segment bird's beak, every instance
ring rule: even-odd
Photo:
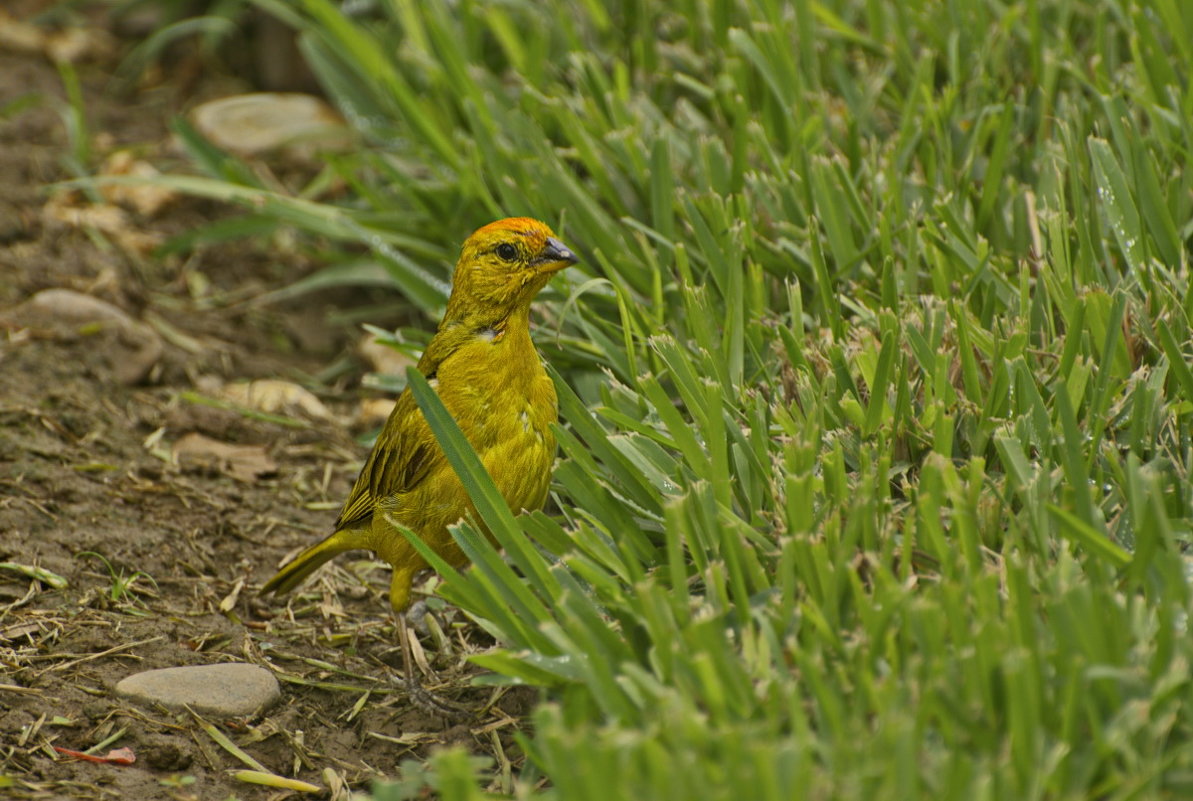
[[[565,245],[555,237],[548,237],[544,247],[534,261],[534,265],[544,272],[555,272],[579,261],[578,257]]]

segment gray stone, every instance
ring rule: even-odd
[[[223,663],[219,664],[168,668],[147,671],[128,676],[116,685],[115,690],[119,695],[176,709],[188,706],[198,712],[231,717],[256,715],[262,712],[278,700],[280,693],[278,682],[269,670],[254,665],[243,663]]]

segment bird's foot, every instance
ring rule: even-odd
[[[471,716],[471,711],[465,707],[461,705],[443,698],[429,691],[413,676],[409,676],[404,683],[411,702],[420,709],[431,714],[439,715],[453,722],[461,721]]]
[[[411,702],[424,711],[441,716],[452,721],[458,721],[470,716],[470,712],[463,707],[436,696],[422,687],[416,665],[412,640],[407,624],[407,614],[403,611],[397,615],[397,630],[403,658],[404,683]]]

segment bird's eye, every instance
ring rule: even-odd
[[[502,259],[506,261],[512,261],[517,257],[518,251],[514,245],[507,243],[500,243],[495,250],[496,254]]]

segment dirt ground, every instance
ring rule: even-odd
[[[160,258],[152,246],[231,212],[210,203],[179,197],[152,214],[46,187],[71,176],[62,78],[44,50],[0,44],[0,633],[0,796],[17,798],[278,799],[290,792],[242,783],[230,771],[245,767],[203,727],[214,726],[272,772],[315,782],[337,799],[381,776],[400,777],[402,760],[420,758],[440,744],[458,744],[494,758],[497,775],[521,762],[513,736],[534,695],[470,686],[466,654],[492,646],[482,631],[448,612],[445,639],[423,636],[432,688],[477,710],[474,719],[456,726],[411,707],[392,676],[401,659],[385,599],[388,568],[363,556],[338,559],[292,598],[261,600],[255,591],[288,556],[326,534],[364,456],[360,377],[368,368],[353,354],[362,332],[328,313],[400,300],[376,291],[343,291],[270,304],[261,297],[319,266],[296,250],[274,243],[220,245]],[[182,163],[169,144],[168,120],[200,98],[249,89],[232,77],[207,77],[200,66],[115,94],[111,75],[132,43],[111,32],[96,51],[77,60],[95,169],[120,149],[169,169]],[[245,660],[269,668],[282,682],[283,700],[259,719],[211,720],[130,703],[111,692],[117,680],[143,669]],[[325,417],[289,410],[261,416],[234,402],[216,400],[228,382],[279,378],[311,389],[331,413]],[[131,747],[137,762],[128,766],[77,761],[55,753],[54,746],[83,750]],[[24,2],[9,10],[17,17],[46,3]],[[79,295],[34,295],[47,289],[69,289]],[[246,446],[232,457],[211,448]],[[112,304],[97,311],[86,297]]]

